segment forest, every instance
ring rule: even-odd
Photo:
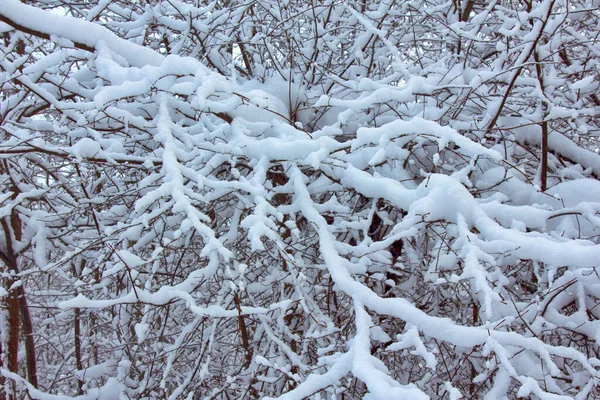
[[[0,0],[0,396],[1,400],[231,399],[593,399],[600,394],[600,0]]]

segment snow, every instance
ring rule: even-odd
[[[584,398],[596,395],[600,377],[597,358],[600,243],[600,157],[596,149],[598,80],[593,72],[600,52],[586,24],[595,10],[577,9],[586,17],[567,20],[563,3],[544,0],[527,13],[514,5],[474,7],[469,16],[459,16],[440,3],[416,19],[405,2],[264,4],[260,7],[211,3],[203,8],[177,0],[139,7],[107,1],[80,5],[67,17],[13,0],[0,2],[1,30],[8,33],[0,45],[1,119],[0,217],[6,220],[0,251],[10,270],[11,287],[0,287],[2,300],[13,290],[23,289],[31,307],[36,339],[49,344],[37,347],[42,392],[19,375],[1,368],[0,373],[36,399],[65,399],[84,390],[79,399],[219,396],[294,399],[332,397],[344,392],[368,399],[447,397],[451,399],[473,396],[466,387],[476,386],[480,397]],[[548,172],[540,169],[541,125],[549,126]],[[83,367],[76,367],[73,335],[79,330]],[[15,50],[19,34],[26,38],[26,50]]]
[[[121,250],[117,252],[119,258],[123,263],[127,265],[128,268],[136,268],[146,263],[146,261],[145,261],[138,256],[126,250]]]
[[[88,138],[82,138],[73,145],[70,149],[73,155],[79,158],[84,158],[93,157],[97,155],[101,150],[100,144],[92,139]]]

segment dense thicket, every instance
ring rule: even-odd
[[[86,399],[407,398],[589,398],[600,396],[599,321],[600,135],[600,10],[596,0],[415,0],[409,1],[243,0],[1,0],[0,5],[0,328],[0,393],[8,399]]]

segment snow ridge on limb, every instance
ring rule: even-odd
[[[105,42],[115,53],[124,58],[133,66],[141,67],[147,65],[159,65],[165,58],[153,50],[143,46],[137,45],[128,40],[122,39],[107,29],[99,25],[68,16],[59,16],[22,3],[18,0],[5,0],[0,5],[0,21],[12,26],[18,30],[44,38],[49,40],[53,36],[69,40],[77,47],[93,52],[101,42]]]
[[[497,331],[489,327],[467,327],[457,325],[446,319],[431,317],[403,299],[383,299],[363,285],[353,279],[344,266],[348,261],[344,258],[340,257],[336,250],[335,240],[329,230],[325,221],[311,205],[312,202],[303,183],[306,178],[296,168],[291,171],[291,178],[295,183],[296,196],[305,216],[318,227],[321,253],[336,284],[346,293],[358,301],[380,314],[392,315],[415,326],[427,336],[446,341],[457,346],[468,348],[488,342],[490,338],[505,346],[518,346],[536,352],[548,363],[553,373],[558,373],[555,365],[550,360],[550,354],[572,357],[582,363],[588,371],[598,379],[600,375],[594,366],[588,362],[584,355],[575,350],[564,347],[556,348],[534,338],[527,338],[515,333]],[[459,204],[462,201],[452,201],[452,205]],[[442,206],[443,202],[438,202],[438,206]],[[470,203],[466,202],[467,209]]]

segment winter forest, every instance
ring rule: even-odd
[[[0,396],[2,400],[231,399],[600,399],[600,1],[586,0],[0,0]]]

